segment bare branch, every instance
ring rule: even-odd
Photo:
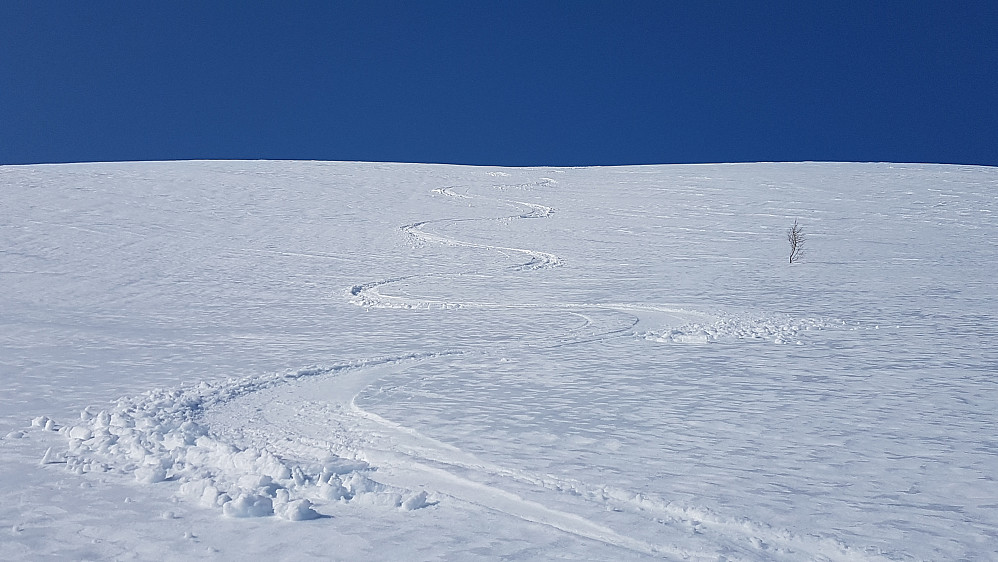
[[[795,219],[794,223],[787,233],[787,238],[790,245],[790,250],[789,261],[791,264],[801,259],[804,254],[804,244],[806,237],[803,232],[803,228],[798,223],[797,219]]]

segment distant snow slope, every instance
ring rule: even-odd
[[[961,166],[811,163],[520,169],[406,164],[211,161],[0,167],[0,546],[3,559],[139,559],[630,560],[928,560],[991,559],[998,556],[998,360],[994,331],[998,321],[998,169]],[[788,265],[786,231],[796,218],[808,237],[806,260]]]

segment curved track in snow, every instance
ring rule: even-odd
[[[586,315],[586,311],[602,311],[603,316],[614,314],[624,317],[612,328],[608,328],[604,335],[626,333],[638,323],[636,312],[646,312],[661,316],[667,316],[677,325],[712,319],[710,314],[674,307],[620,303],[584,303],[556,302],[540,305],[526,303],[444,299],[429,297],[416,297],[398,294],[387,294],[383,290],[401,281],[429,277],[418,272],[410,275],[372,281],[352,286],[347,292],[348,299],[354,304],[367,308],[442,309],[464,308],[487,309],[512,309],[559,310],[577,314],[594,324],[593,319]],[[415,242],[476,249],[509,257],[522,256],[526,261],[514,263],[506,269],[513,271],[537,271],[560,266],[564,263],[556,254],[536,249],[511,247],[467,241],[433,232],[434,225],[458,224],[471,222],[545,219],[552,216],[556,210],[549,206],[509,199],[496,200],[520,209],[520,213],[504,216],[480,218],[447,218],[413,223],[399,227],[403,234]],[[435,189],[431,193],[469,201],[477,197],[456,192],[456,185]],[[497,189],[523,189],[542,188],[553,184],[555,180],[543,179],[537,182],[512,186],[498,184]],[[476,271],[456,271],[449,274],[456,277],[480,273]],[[500,270],[492,273],[502,275]]]
[[[427,243],[445,246],[470,248],[510,256],[524,256],[528,261],[513,264],[510,269],[519,271],[544,269],[561,265],[561,259],[555,254],[535,249],[519,248],[472,242],[466,241],[436,233],[431,230],[434,225],[454,224],[485,221],[503,221],[527,219],[542,219],[552,216],[554,209],[543,205],[503,199],[505,204],[521,208],[521,212],[509,216],[478,218],[449,218],[417,222],[401,226],[400,229],[404,236],[418,243]],[[382,294],[381,289],[401,280],[422,277],[417,273],[412,275],[368,282],[350,287],[349,298],[354,304],[371,308],[492,308],[500,306],[516,307],[516,303],[505,304],[476,301],[449,301],[427,298],[409,298]],[[466,200],[475,198],[454,191],[455,186],[434,189],[432,193]],[[543,180],[535,185],[541,187],[552,180]],[[459,275],[473,272],[461,271],[452,274]]]
[[[716,560],[721,552],[766,551],[773,555],[793,553],[819,559],[863,559],[865,555],[831,539],[807,537],[746,520],[729,520],[704,510],[693,510],[638,493],[499,466],[359,408],[355,398],[363,388],[381,376],[370,372],[364,384],[317,384],[309,391],[326,405],[318,408],[339,426],[352,419],[355,435],[366,435],[363,458],[378,468],[377,477],[402,486],[432,489],[434,497],[458,499],[584,537],[640,553],[686,559]],[[349,291],[350,302],[368,308],[442,309],[464,308],[487,309],[534,309],[540,313],[562,311],[582,318],[583,326],[565,331],[558,342],[545,342],[541,347],[559,347],[624,335],[637,335],[659,341],[707,343],[713,338],[740,330],[750,337],[791,338],[804,326],[773,328],[765,323],[747,328],[744,323],[725,321],[704,312],[672,307],[626,303],[584,303],[556,302],[543,304],[485,301],[461,301],[393,294],[384,290],[399,282],[421,276],[417,274],[354,285]],[[622,512],[700,535],[703,541],[698,551],[633,538],[577,514],[543,506],[509,490],[541,489],[578,497],[604,511]],[[546,219],[554,215],[554,209],[545,205],[505,199],[506,204],[521,207],[522,212],[504,217],[425,220],[400,227],[404,234],[420,243],[469,248],[527,259],[506,268],[513,271],[543,270],[564,264],[558,255],[540,250],[471,242],[434,232],[433,226],[481,221]],[[680,327],[665,333],[634,334],[640,314],[656,316],[658,323]],[[298,421],[268,419],[270,427],[283,427],[292,434],[299,432]],[[455,185],[434,190],[435,194],[466,200],[475,198],[455,191]],[[520,184],[517,188],[541,188],[554,180],[544,180],[531,184]],[[257,395],[256,408],[266,409],[267,398]],[[539,345],[523,342],[520,347]]]
[[[36,419],[36,425],[62,431],[70,441],[68,455],[46,454],[46,462],[66,462],[74,471],[126,471],[145,483],[179,479],[181,495],[235,517],[276,515],[291,520],[319,518],[329,502],[353,502],[412,511],[455,500],[648,556],[712,560],[724,553],[754,552],[787,553],[825,559],[857,559],[863,554],[833,540],[798,535],[748,520],[733,520],[627,490],[501,466],[360,408],[355,399],[362,390],[418,364],[481,351],[451,349],[439,352],[370,359],[358,362],[161,391],[120,400],[103,411],[88,410],[81,425],[58,428],[48,419]],[[404,280],[433,280],[433,275],[415,271],[408,275],[358,283],[346,292],[351,303],[365,308],[530,310],[542,314],[561,311],[582,322],[547,340],[496,344],[491,351],[498,353],[506,349],[563,347],[620,336],[638,336],[672,342],[709,341],[709,330],[637,334],[634,329],[643,314],[676,326],[716,325],[717,319],[701,312],[672,307],[623,303],[535,303],[445,299],[410,295],[391,290]],[[419,243],[470,249],[511,258],[516,263],[487,272],[500,278],[505,272],[538,272],[563,265],[560,256],[543,250],[469,241],[437,232],[438,227],[478,221],[546,220],[555,210],[541,204],[502,199],[517,212],[505,216],[481,218],[448,218],[401,225],[403,235]],[[697,550],[635,537],[591,517],[599,512],[619,513],[696,537]],[[546,505],[527,497],[538,490],[568,497],[568,504]],[[476,199],[452,186],[434,190],[434,194],[457,199]],[[517,188],[544,188],[549,179]],[[482,273],[477,271],[452,271],[450,277]]]

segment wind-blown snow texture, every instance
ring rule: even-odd
[[[518,169],[432,165],[301,162],[170,162],[0,167],[0,547],[4,559],[86,558],[473,559],[913,560],[991,559],[998,556],[998,362],[993,328],[998,324],[998,169],[957,166],[817,163]],[[788,265],[785,232],[796,218],[808,236],[806,260]]]

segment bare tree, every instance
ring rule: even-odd
[[[801,259],[804,254],[804,245],[806,238],[800,225],[799,226],[796,218],[793,225],[787,232],[787,238],[790,244],[790,250],[789,261],[791,264]]]

